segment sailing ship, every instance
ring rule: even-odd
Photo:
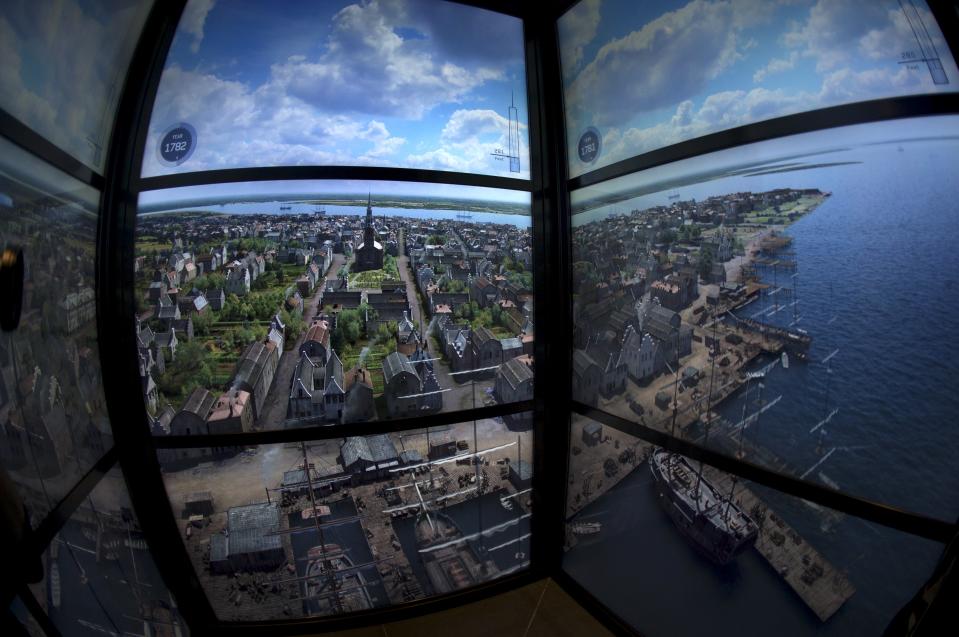
[[[373,605],[368,592],[365,578],[338,544],[325,544],[310,548],[308,552],[308,563],[304,583],[306,600],[312,614],[326,615],[371,609]]]
[[[49,575],[50,597],[53,607],[59,609],[61,604],[61,581],[59,568],[57,561],[51,561],[49,571],[50,569]]]
[[[427,576],[436,594],[442,594],[470,587],[495,577],[499,569],[490,561],[481,559],[455,523],[449,516],[435,511],[421,514],[416,519],[415,531],[418,548]]]
[[[757,524],[730,498],[724,498],[719,492],[705,477],[693,470],[685,458],[677,454],[672,454],[661,448],[655,448],[651,454],[649,463],[659,502],[675,525],[692,543],[697,549],[716,564],[723,565],[730,563],[737,555],[754,543],[758,533]]]
[[[601,522],[579,522],[571,524],[571,531],[576,535],[589,535],[598,534],[602,528]]]

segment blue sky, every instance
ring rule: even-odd
[[[583,0],[562,18],[559,25],[566,97],[570,173],[574,175],[667,145],[727,128],[810,109],[896,95],[956,90],[959,72],[923,0],[912,0],[928,29],[950,83],[936,86],[926,66],[900,64],[903,53],[918,50],[916,40],[897,0],[701,0],[651,3],[626,0]],[[589,166],[579,161],[576,151],[579,138],[588,127],[596,127],[603,139],[601,156]]]
[[[520,20],[457,4],[417,0],[386,0],[350,2],[270,2],[246,0],[191,0],[185,10],[159,87],[143,169],[144,176],[220,168],[281,165],[379,165],[464,171],[529,178],[529,163],[522,26]],[[197,149],[183,165],[171,168],[161,165],[155,151],[163,130],[182,120],[197,129]],[[511,93],[519,109],[521,173],[509,173],[508,164],[489,157],[496,148],[505,149]]]

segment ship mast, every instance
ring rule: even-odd
[[[716,335],[716,320],[715,309],[711,313],[713,338],[708,350],[711,355],[711,363],[709,387],[706,402],[706,420],[703,445],[705,448],[708,444],[708,436],[711,424],[711,401],[713,392],[715,371],[715,362],[719,352],[718,341]],[[697,480],[695,496],[696,500],[697,511],[699,511],[700,503],[700,490],[702,478],[702,472],[703,464],[700,459],[697,474]]]
[[[307,479],[308,489],[311,505],[311,518],[313,519],[315,527],[319,537],[321,554],[321,568],[325,568],[328,574],[330,591],[332,592],[335,606],[338,613],[343,613],[342,602],[337,587],[334,570],[331,563],[327,559],[327,552],[326,545],[322,528],[320,524],[312,481],[312,475],[310,469],[305,442],[300,442],[303,455],[303,464]],[[306,581],[308,586],[309,578]]]

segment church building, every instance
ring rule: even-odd
[[[351,269],[355,272],[382,269],[384,261],[384,250],[382,244],[376,241],[373,220],[370,195],[368,199],[368,204],[366,212],[366,220],[363,241],[355,251],[355,263]]]

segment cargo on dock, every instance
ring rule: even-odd
[[[736,488],[735,498],[742,508],[750,512],[761,529],[754,545],[757,551],[799,596],[821,621],[825,622],[854,594],[856,589],[844,574],[828,562],[810,545],[769,508],[753,491],[739,484]],[[711,467],[704,466],[704,472],[719,490],[725,491],[731,488],[731,476]]]

